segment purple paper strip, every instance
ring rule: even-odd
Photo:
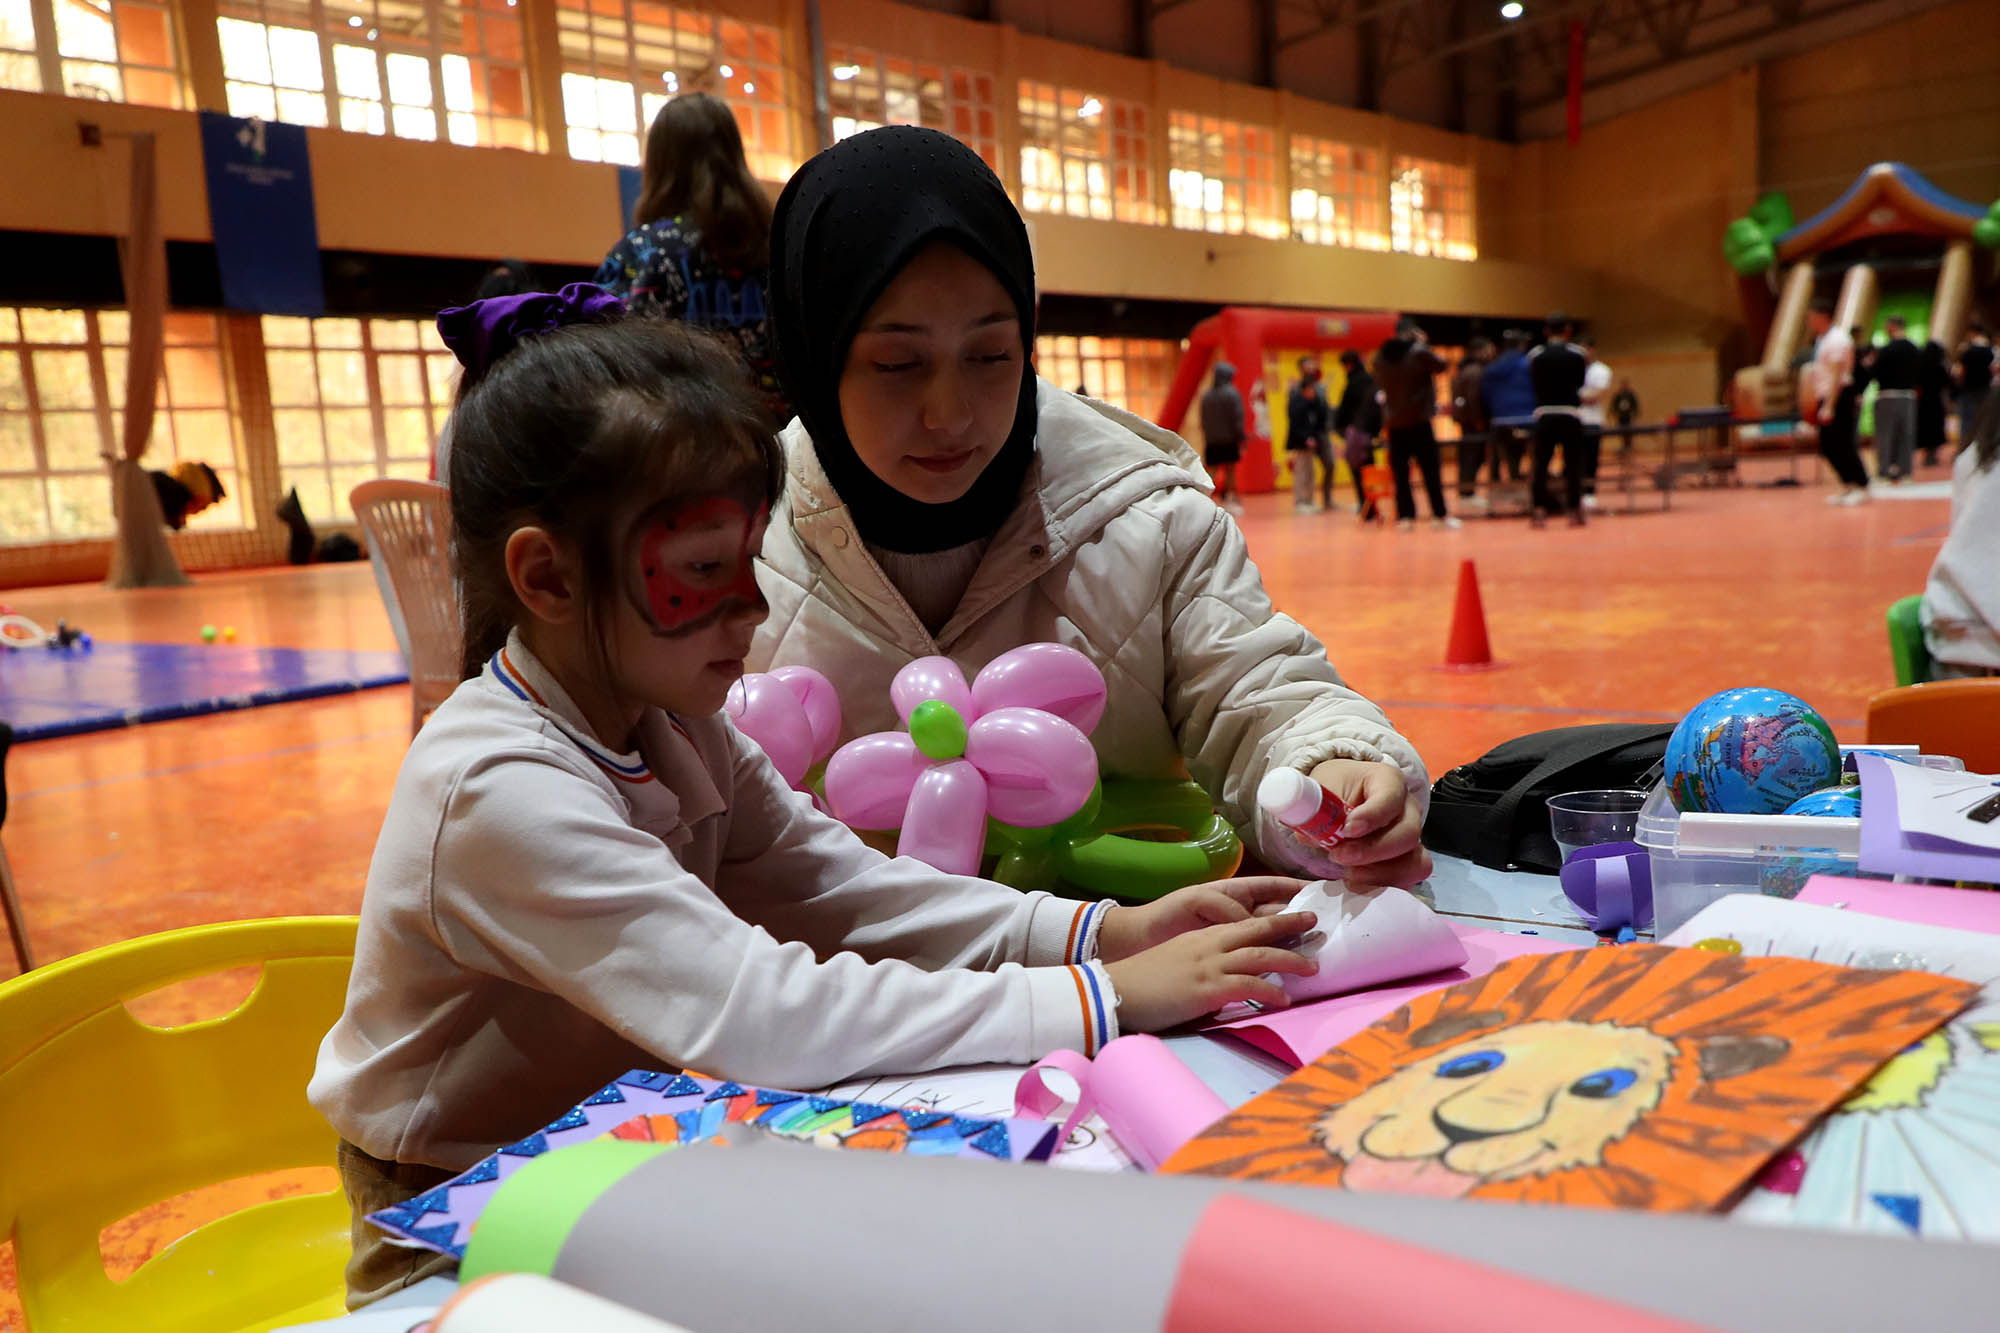
[[[1927,838],[1917,841],[1904,831],[1898,811],[1894,761],[1878,754],[1857,754],[1856,767],[1862,790],[1861,830],[1858,869],[1871,874],[1897,874],[1919,878],[1986,883],[2000,881],[2000,857],[1974,852],[1947,850],[1925,845],[1936,840]]]

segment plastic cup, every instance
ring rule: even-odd
[[[1638,815],[1647,798],[1647,792],[1628,789],[1609,789],[1567,793],[1547,798],[1553,837],[1566,864],[1581,848],[1608,843],[1634,840]]]

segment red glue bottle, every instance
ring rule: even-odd
[[[1340,830],[1346,821],[1348,809],[1340,799],[1306,774],[1294,769],[1275,769],[1266,775],[1258,787],[1257,804],[1277,822],[1293,829],[1308,841],[1329,847],[1341,842]]]

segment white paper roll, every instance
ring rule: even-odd
[[[489,1275],[468,1285],[442,1309],[432,1327],[433,1333],[576,1333],[686,1333],[685,1329],[544,1276],[526,1272]]]
[[[1276,978],[1294,1002],[1321,998],[1457,967],[1468,961],[1465,948],[1443,919],[1407,891],[1398,888],[1350,889],[1338,881],[1321,880],[1306,885],[1287,906],[1286,911],[1311,911],[1318,917],[1317,931],[1326,937],[1319,946],[1301,951],[1317,958],[1320,971],[1308,977],[1282,975]]]

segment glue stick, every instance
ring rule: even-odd
[[[1293,829],[1310,842],[1330,847],[1342,841],[1340,831],[1347,817],[1347,807],[1340,799],[1306,774],[1293,769],[1281,769],[1269,772],[1260,784],[1257,794],[1258,806],[1278,822]]]

